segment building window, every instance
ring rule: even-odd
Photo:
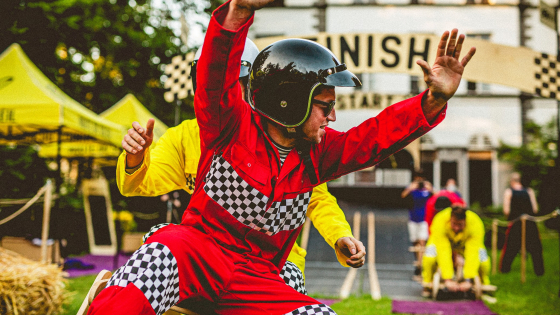
[[[285,7],[284,0],[276,0],[272,2],[265,6],[268,7]]]
[[[490,92],[490,87],[488,84],[472,82],[468,82],[467,87],[467,95],[485,94]],[[490,41],[491,37],[491,33],[471,33],[466,35],[468,39],[469,38],[483,40]],[[475,4],[475,0],[467,0],[467,4]],[[481,0],[481,4],[489,4],[487,0]]]
[[[420,93],[419,78],[418,76],[410,76],[410,92],[412,95],[416,95]]]

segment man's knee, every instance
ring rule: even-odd
[[[303,274],[299,268],[293,263],[287,260],[280,273],[281,278],[283,279],[285,283],[296,290],[296,291],[307,295],[307,291],[306,290],[304,281]]]
[[[114,286],[126,287],[131,283],[141,291],[152,307],[157,315],[161,314],[179,301],[179,277],[177,261],[169,249],[165,245],[158,243],[149,243],[141,246],[126,263],[115,272],[107,284],[107,287]]]

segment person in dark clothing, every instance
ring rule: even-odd
[[[512,173],[510,181],[510,187],[506,189],[504,196],[503,211],[509,221],[515,220],[524,214],[532,215],[538,213],[538,208],[534,192],[531,188],[525,188],[521,183],[521,177],[519,173]],[[500,271],[507,274],[511,269],[511,265],[514,259],[521,248],[521,236],[522,222],[519,220],[509,223],[506,233],[506,240],[502,250],[500,262]],[[544,266],[542,252],[542,246],[537,226],[535,222],[526,219],[526,249],[531,254],[535,274],[539,276],[544,275]]]

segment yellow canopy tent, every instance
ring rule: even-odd
[[[0,55],[0,144],[41,144],[86,141],[90,141],[119,146],[125,131],[121,125],[105,120],[83,106],[67,95],[45,76],[29,59],[18,44],[13,44]]]
[[[143,126],[145,126],[149,118],[155,118],[154,133],[154,142],[158,140],[166,131],[168,128],[162,121],[158,119],[149,111],[145,108],[135,96],[131,94],[128,94],[110,108],[100,114],[100,116],[110,121],[121,124],[127,129],[131,127],[133,121],[138,121]]]
[[[160,120],[156,118],[151,112],[147,110],[133,94],[128,94],[110,108],[100,114],[101,117],[107,120],[121,125],[125,129],[131,128],[132,122],[137,121],[144,126],[150,117],[155,119],[154,132],[154,143],[166,132],[168,127]],[[67,157],[94,157],[98,158],[105,157],[118,157],[123,150],[114,146],[95,143],[66,144],[62,144],[62,156]],[[40,152],[40,156],[47,157],[52,157],[56,155],[56,146],[51,144],[42,146]]]

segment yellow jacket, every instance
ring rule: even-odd
[[[197,123],[194,119],[185,121],[178,126],[168,129],[162,137],[146,151],[143,163],[130,174],[126,171],[126,151],[120,155],[117,166],[117,184],[120,191],[124,196],[157,196],[165,194],[171,191],[183,189],[192,195],[194,189],[194,185],[200,154],[200,147],[199,128]],[[348,267],[346,261],[347,257],[342,254],[335,245],[337,240],[342,237],[351,237],[352,233],[349,225],[345,218],[344,214],[338,205],[335,197],[328,192],[326,183],[314,188],[306,215],[311,219],[314,225],[330,246],[334,248],[339,261],[343,266]],[[306,251],[295,243],[287,259],[299,267],[304,272]]]
[[[465,279],[473,279],[478,273],[480,263],[479,254],[480,248],[485,250],[484,239],[485,228],[482,221],[477,214],[469,210],[466,211],[466,222],[464,230],[457,234],[451,229],[450,221],[451,213],[451,208],[447,208],[438,213],[434,218],[430,230],[431,233],[426,246],[433,244],[436,246],[437,258],[437,263],[440,268],[443,279],[449,279],[453,278],[454,273],[452,257],[452,253],[459,253],[465,258],[463,272]]]

